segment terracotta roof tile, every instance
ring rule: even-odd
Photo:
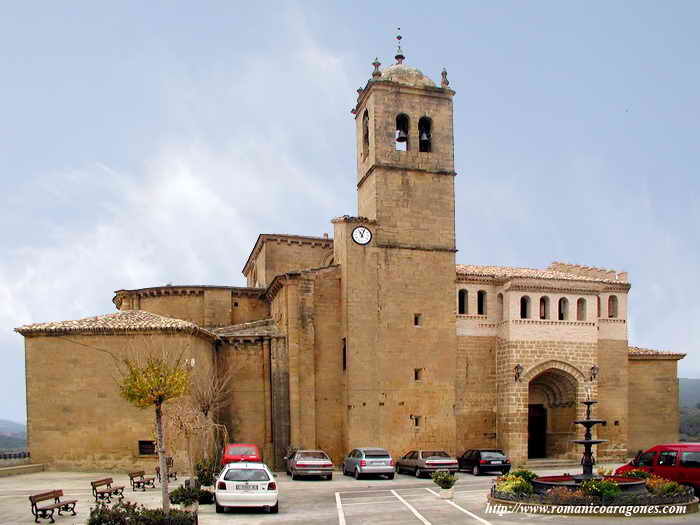
[[[617,279],[608,279],[548,269],[536,269],[517,267],[495,266],[465,265],[458,264],[456,267],[457,274],[490,277],[501,279],[520,278],[552,279],[612,283],[619,283],[624,282]]]
[[[212,329],[212,332],[221,337],[242,337],[261,336],[276,337],[282,335],[273,319],[267,319],[256,321]]]
[[[633,357],[645,357],[661,359],[681,359],[687,355],[684,353],[678,353],[669,351],[652,349],[638,347],[634,346],[629,346],[629,355]]]
[[[108,334],[143,331],[157,331],[182,332],[205,336],[211,338],[215,337],[212,333],[191,322],[162,316],[149,312],[138,310],[126,310],[115,313],[75,320],[31,324],[19,327],[14,330],[24,336],[41,335],[95,334]]]

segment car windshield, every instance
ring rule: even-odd
[[[505,457],[502,453],[491,451],[485,451],[481,453],[481,457],[484,459],[491,460],[501,460],[505,458]]]
[[[422,452],[422,456],[423,458],[436,457],[449,457],[449,456],[446,452],[442,451],[424,451]]]
[[[366,458],[389,458],[390,456],[387,451],[379,450],[370,450],[365,452],[364,454]]]
[[[229,469],[224,476],[224,480],[229,481],[269,481],[269,476],[265,470],[259,469]]]
[[[681,458],[681,465],[685,467],[694,468],[700,468],[700,452],[683,452]]]
[[[253,447],[239,446],[230,446],[227,450],[227,454],[232,455],[248,455],[246,456],[256,455],[256,451]]]
[[[298,455],[302,459],[317,459],[324,460],[328,459],[328,457],[324,452],[318,451],[312,451],[308,452],[303,452]]]

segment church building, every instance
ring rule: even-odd
[[[29,449],[35,461],[63,468],[92,469],[152,465],[152,414],[134,408],[118,396],[111,356],[143,344],[186,349],[199,371],[215,376],[224,366],[234,371],[233,391],[226,410],[218,416],[238,442],[259,444],[267,463],[279,469],[288,447],[321,448],[337,463],[354,447],[384,446],[396,457],[414,448],[441,449],[456,455],[470,448],[502,448],[516,465],[534,458],[579,458],[581,450],[571,443],[583,432],[572,422],[585,414],[581,402],[588,397],[599,400],[593,414],[606,422],[598,427],[598,459],[620,460],[652,444],[677,440],[679,425],[677,363],[685,355],[629,346],[627,317],[630,282],[625,272],[557,262],[543,269],[456,264],[453,111],[453,91],[443,69],[440,86],[406,62],[400,47],[394,64],[381,69],[378,60],[364,88],[359,90],[355,108],[357,164],[357,213],[333,218],[333,237],[261,233],[243,266],[247,287],[172,285],[117,291],[113,299],[118,312],[85,319],[27,325],[15,329],[25,337]]]

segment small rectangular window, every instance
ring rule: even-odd
[[[421,326],[422,319],[422,315],[418,313],[416,314],[414,314],[414,326]]]
[[[342,366],[342,370],[345,371],[347,367],[347,353],[346,342],[346,338],[342,338]]]
[[[155,442],[150,440],[139,440],[138,445],[139,455],[156,455]]]
[[[423,422],[423,416],[416,416],[418,415],[414,416],[413,415],[414,427],[418,428],[422,426]]]
[[[424,369],[420,368],[416,368],[415,370],[414,368],[414,380],[417,381],[421,381],[423,378]]]

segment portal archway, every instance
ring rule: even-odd
[[[577,417],[577,402],[579,393],[580,381],[570,372],[561,368],[552,367],[539,371],[534,371],[528,383],[528,458],[542,458],[565,457],[573,448],[572,440],[576,434],[574,421]],[[579,372],[573,368],[572,373]]]

